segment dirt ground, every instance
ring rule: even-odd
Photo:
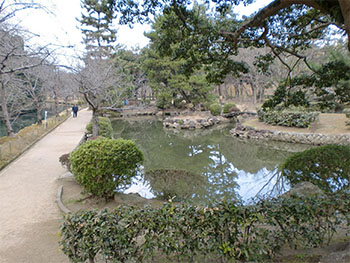
[[[67,171],[61,165],[58,160],[60,156],[73,150],[84,135],[85,127],[91,118],[91,112],[84,111],[80,111],[77,118],[70,118],[42,139],[15,161],[0,172],[0,263],[51,263],[69,262],[66,256],[60,251],[58,243],[59,239],[59,228],[61,223],[62,215],[55,201],[58,187],[58,183],[57,179]]]
[[[243,125],[249,126],[255,128],[267,130],[274,130],[286,132],[314,133],[327,134],[331,135],[338,134],[345,134],[350,133],[350,127],[345,126],[345,122],[347,119],[345,114],[340,113],[322,113],[314,123],[312,123],[311,127],[307,128],[284,127],[280,126],[274,126],[265,124],[261,122],[256,118],[248,120]]]

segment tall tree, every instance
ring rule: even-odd
[[[98,57],[94,58],[88,57],[84,59],[85,64],[78,75],[79,91],[84,97],[86,101],[92,110],[93,114],[92,121],[93,124],[92,129],[94,136],[98,136],[99,132],[98,118],[100,109],[113,107],[120,104],[123,96],[123,92],[126,88],[125,87],[124,74],[122,70],[116,66],[114,60],[112,59]]]
[[[346,0],[274,0],[258,12],[247,18],[242,20],[239,26],[233,27],[229,30],[221,30],[217,32],[227,39],[237,48],[241,45],[247,44],[247,40],[249,41],[253,40],[259,45],[264,44],[279,49],[283,48],[307,45],[310,39],[318,39],[322,38],[327,29],[332,25],[336,26],[341,31],[350,39],[350,1]],[[125,23],[144,22],[149,20],[148,16],[162,12],[170,7],[175,8],[178,16],[186,23],[187,11],[194,1],[172,0],[129,0],[127,1],[117,1],[116,8],[122,14],[119,20],[120,23]],[[233,5],[237,5],[241,4],[248,5],[255,1],[253,0],[217,0],[210,1],[219,13],[224,13]],[[348,41],[348,47],[350,51],[350,41]]]
[[[115,58],[118,64],[122,65],[123,70],[126,76],[129,76],[129,81],[131,85],[127,93],[129,98],[140,98],[144,101],[146,99],[146,95],[149,95],[151,92],[146,74],[142,67],[141,61],[142,57],[138,50],[127,50],[121,49],[115,54]]]
[[[244,18],[239,21],[235,17],[230,15],[231,6],[240,4],[249,5],[255,0],[218,0],[205,2],[214,6],[217,14],[224,18],[224,23],[218,24],[209,31],[202,29],[192,11],[194,1],[171,0],[149,0],[137,1],[131,0],[127,1],[117,1],[116,9],[122,14],[118,22],[123,23],[148,22],[150,16],[159,13],[166,13],[169,9],[173,9],[178,18],[182,23],[189,36],[206,37],[211,36],[206,43],[211,43],[208,50],[208,45],[202,42],[198,43],[197,50],[199,54],[209,53],[209,58],[213,55],[221,55],[223,62],[230,61],[222,55],[236,55],[239,49],[250,46],[257,47],[269,47],[272,53],[258,58],[261,66],[270,65],[272,60],[276,58],[289,70],[293,69],[285,59],[284,54],[295,56],[299,60],[304,62],[309,68],[313,70],[304,51],[318,41],[323,40],[329,36],[332,31],[349,38],[347,45],[350,52],[350,1],[346,0],[274,0],[248,18]],[[182,41],[177,53],[185,57],[189,55],[186,49],[189,37]],[[227,52],[216,54],[216,49],[211,47],[220,47]],[[225,74],[219,75],[213,75],[224,80]]]
[[[84,42],[86,46],[87,52],[91,55],[109,55],[115,49],[114,45],[117,37],[117,30],[113,29],[113,19],[115,18],[114,11],[114,7],[115,5],[113,0],[81,0],[81,5],[83,12],[82,12],[80,21],[81,25],[81,30],[84,36]]]
[[[93,112],[92,129],[94,136],[98,136],[99,132],[98,118],[99,112],[103,107],[112,107],[119,103],[126,84],[123,71],[121,70],[120,65],[116,65],[115,60],[112,58],[115,51],[116,31],[113,27],[113,23],[115,2],[112,0],[82,0],[81,3],[83,10],[82,17],[80,21],[87,51],[83,60],[84,66],[80,71],[79,76],[79,90],[83,95]]]
[[[9,110],[9,100],[6,98],[12,93],[8,90],[18,83],[16,79],[18,77],[18,73],[28,69],[36,67],[44,63],[45,59],[50,55],[49,51],[43,48],[33,49],[27,45],[25,40],[14,27],[10,27],[0,23],[0,95],[1,93],[0,99],[2,114],[6,129],[9,136],[14,136],[14,132],[11,125],[11,119],[13,119],[19,111],[11,112]],[[11,100],[12,104],[16,100]],[[23,105],[22,101],[19,105]],[[23,106],[17,106],[20,108]]]
[[[244,63],[236,60],[231,56],[230,47],[224,44],[218,45],[220,36],[215,33],[218,27],[227,27],[226,21],[221,16],[215,17],[206,15],[207,9],[202,5],[194,5],[193,9],[185,11],[186,13],[185,23],[178,16],[175,9],[171,7],[166,10],[163,15],[157,16],[152,26],[152,31],[146,35],[151,41],[149,49],[145,54],[144,67],[149,77],[151,86],[163,100],[169,100],[177,98],[186,102],[195,104],[208,101],[208,94],[212,87],[212,83],[221,83],[228,72],[233,72],[236,76],[241,72],[246,72],[246,68]]]
[[[6,0],[1,0],[0,3],[0,24],[8,23],[11,18],[15,17],[18,12],[29,9],[45,9],[45,7],[41,4],[34,0],[14,0],[10,1]]]

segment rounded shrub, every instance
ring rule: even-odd
[[[210,111],[212,115],[216,116],[220,115],[221,111],[221,105],[218,103],[214,103],[209,106],[209,111]]]
[[[319,188],[327,193],[338,192],[336,191],[349,189],[350,183],[350,146],[332,145],[328,145],[310,149],[293,155],[286,159],[286,161],[282,164],[280,168],[282,175],[286,177],[293,186],[301,182],[307,181],[319,187]]]
[[[109,118],[105,117],[100,117],[98,118],[99,122],[99,135],[107,138],[111,138],[112,136],[113,130],[111,122]],[[91,122],[87,124],[86,129],[89,134],[92,134],[92,121],[89,121]]]
[[[166,109],[171,107],[172,105],[172,95],[168,93],[164,92],[161,92],[157,97],[156,106],[161,109]]]
[[[112,139],[101,138],[83,143],[78,149],[71,153],[69,158],[70,160],[72,171],[76,180],[84,189],[84,191],[99,197],[108,198],[112,197],[116,189],[120,190],[130,185],[132,178],[137,174],[137,169],[142,162],[144,158],[142,153],[133,141],[121,139],[116,140]]]
[[[228,103],[224,105],[223,112],[224,113],[226,114],[231,112],[235,112],[239,111],[239,110],[236,105],[235,103]]]

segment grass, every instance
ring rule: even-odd
[[[26,127],[22,129],[13,137],[5,136],[0,138],[0,170],[1,170],[23,153],[26,150],[41,138],[55,128],[64,121],[71,115],[64,111],[57,117],[52,117],[47,120],[46,125],[44,123],[40,125],[36,124]]]

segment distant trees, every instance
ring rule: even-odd
[[[6,126],[6,129],[9,136],[13,136],[14,134],[11,124],[11,119],[15,119],[19,113],[28,106],[24,92],[22,79],[24,72],[28,72],[33,68],[43,64],[45,60],[50,54],[48,50],[42,49],[36,49],[34,50],[27,47],[25,49],[25,41],[24,39],[15,28],[8,27],[4,24],[0,24],[0,94],[0,98],[2,117]],[[9,111],[9,108],[15,108],[18,110],[12,111],[14,110]]]
[[[11,1],[0,1],[0,104],[1,106],[0,117],[5,124],[8,136],[14,136],[12,124],[23,111],[35,108],[37,110],[38,122],[41,122],[40,112],[46,99],[48,94],[45,92],[51,69],[42,65],[47,64],[47,60],[52,52],[46,47],[37,47],[29,46],[26,35],[22,33],[18,25],[14,26],[10,22],[19,12],[29,9],[45,9],[45,7],[33,0]]]

